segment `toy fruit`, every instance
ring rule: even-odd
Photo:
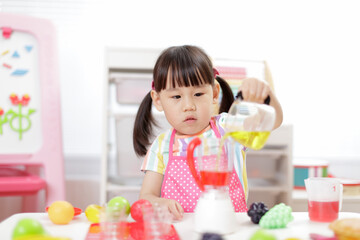
[[[67,224],[71,221],[74,216],[74,208],[69,202],[65,201],[55,201],[49,206],[48,211],[48,215],[51,221],[55,224]]]
[[[288,206],[283,203],[281,203],[276,205],[267,212],[261,219],[259,223],[262,228],[272,229],[279,228],[285,228],[289,222],[293,220],[292,211],[291,207]]]
[[[334,221],[330,223],[329,227],[334,233],[336,238],[340,240],[351,240],[360,239],[360,219],[358,218],[342,218],[344,219],[339,219]]]
[[[126,214],[126,216],[128,216],[130,212],[130,204],[127,199],[123,198],[125,197],[118,196],[113,198],[108,202],[107,207],[110,209],[117,210]]]
[[[151,209],[152,211],[152,205],[149,200],[141,199],[139,200],[138,200],[131,205],[131,211],[130,209],[131,215],[131,216],[134,220],[138,222],[142,222],[143,220],[143,215],[144,211],[150,210]]]
[[[207,232],[203,234],[201,240],[223,240],[222,236],[221,235],[216,233],[211,233]]]
[[[29,218],[25,218],[18,221],[13,231],[12,238],[12,239],[16,239],[20,237],[30,236],[39,235],[45,235],[46,233],[43,227],[39,221]]]
[[[74,207],[74,217],[80,215],[82,213],[82,209]],[[46,209],[46,212],[48,212],[48,208],[50,207],[46,207],[45,211]]]
[[[255,202],[251,204],[247,212],[248,216],[251,217],[251,221],[256,224],[258,224],[263,215],[268,211],[268,209],[266,205],[262,202]]]
[[[100,213],[102,209],[102,207],[98,205],[94,204],[88,205],[85,211],[85,214],[88,220],[93,223],[99,223],[100,221]]]
[[[251,236],[250,240],[276,240],[276,237],[273,235],[269,233],[268,232],[261,229],[259,230],[258,230]]]
[[[28,236],[20,237],[13,240],[72,240],[69,238],[59,237],[55,237],[44,235],[31,235],[33,236]]]

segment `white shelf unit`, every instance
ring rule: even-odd
[[[151,85],[151,79],[146,80],[143,76],[148,76],[152,73],[152,69],[161,50],[155,49],[107,48],[105,54],[106,70],[104,94],[104,123],[103,152],[101,168],[101,203],[106,203],[112,196],[119,195],[126,197],[131,202],[137,200],[141,185],[143,174],[139,171],[142,160],[135,155],[132,144],[132,129],[139,102],[134,97],[131,91],[136,91],[137,87],[150,91]],[[247,159],[247,166],[249,181],[249,196],[248,203],[255,201],[263,201],[269,206],[282,202],[290,204],[293,185],[292,150],[292,125],[284,125],[272,132],[264,149],[257,151],[248,150]],[[164,129],[170,128],[163,114],[154,111]],[[123,76],[129,76],[129,82],[123,85],[130,89],[121,89],[121,80],[128,80]],[[258,61],[257,63],[267,64],[264,62]],[[140,80],[135,79],[137,75]],[[270,75],[267,69],[266,74]],[[129,96],[130,101],[125,96]]]
[[[257,201],[262,201],[269,207],[282,202],[290,206],[292,200],[293,178],[292,152],[293,146],[293,129],[292,125],[287,125],[285,124],[272,132],[264,148],[257,151],[249,150],[247,154],[247,171],[249,183],[249,193],[248,204]]]
[[[115,195],[121,195],[133,203],[137,198],[139,193],[142,180],[142,174],[140,170],[142,159],[136,156],[133,149],[132,140],[132,131],[136,113],[140,102],[147,92],[151,90],[152,69],[161,50],[157,49],[125,48],[114,48],[110,47],[105,49],[105,74],[104,93],[103,136],[103,151],[101,165],[100,202],[105,203]],[[160,118],[160,122],[164,122],[164,118],[162,114],[154,111],[158,118]]]

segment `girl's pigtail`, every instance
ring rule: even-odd
[[[156,122],[151,112],[152,108],[152,100],[151,96],[149,92],[144,98],[141,103],[138,110],[135,120],[133,132],[133,144],[135,152],[138,156],[145,156],[147,152],[147,147],[151,144],[150,139],[153,133],[153,125],[156,126]]]
[[[229,85],[226,80],[220,77],[221,76],[216,76],[216,80],[219,82],[222,92],[222,96],[221,103],[219,109],[219,113],[226,112],[230,109],[230,107],[234,101],[234,96],[232,91]]]

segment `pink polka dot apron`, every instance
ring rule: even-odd
[[[169,160],[165,172],[161,190],[161,198],[173,199],[179,202],[183,208],[185,212],[194,212],[197,202],[201,194],[201,191],[191,173],[185,156],[173,156],[173,147],[176,129],[173,129],[169,146]],[[241,184],[238,176],[235,170],[233,170],[230,180],[229,187],[229,195],[233,204],[235,212],[246,212],[247,209],[244,191]],[[217,138],[221,138],[221,136],[213,121],[210,121],[211,128],[214,131]]]

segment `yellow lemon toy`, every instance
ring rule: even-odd
[[[48,215],[51,221],[55,224],[57,224],[62,225],[67,224],[73,219],[74,215],[74,207],[69,202],[65,201],[55,201],[49,206],[48,211]]]

